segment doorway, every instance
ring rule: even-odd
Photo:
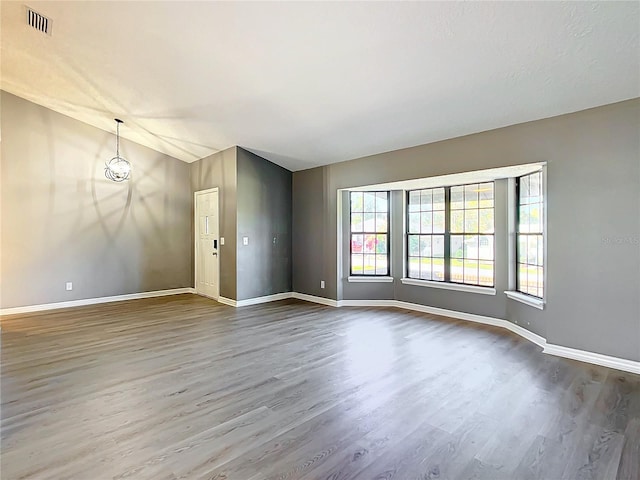
[[[197,294],[209,297],[217,300],[219,296],[219,230],[218,187],[194,192],[195,218],[195,288]]]

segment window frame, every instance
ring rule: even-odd
[[[391,204],[391,192],[387,190],[355,190],[349,192],[349,278],[361,279],[385,277],[390,277],[391,271],[391,224],[390,220]],[[375,194],[384,192],[387,196],[387,212],[381,212],[375,211],[373,215],[378,215],[378,213],[386,213],[387,219],[387,228],[386,232],[364,232],[364,216],[363,219],[363,231],[354,233],[352,230],[352,218],[353,212],[352,207],[351,196],[355,193],[371,193]],[[387,237],[386,248],[387,268],[386,273],[364,273],[364,264],[363,267],[363,273],[353,273],[353,235],[379,235],[384,233]],[[364,196],[363,198],[363,215],[364,213]],[[374,255],[380,255],[375,252]]]
[[[544,168],[515,178],[515,257],[514,261],[515,275],[515,281],[514,290],[517,294],[524,295],[536,302],[544,302],[546,293],[546,229],[546,185]],[[542,264],[535,265],[527,263],[522,263],[522,265],[542,268],[542,296],[535,295],[531,293],[523,291],[520,286],[520,235],[528,236],[540,236],[542,243]],[[542,216],[540,224],[541,232],[520,232],[520,191],[522,178],[534,176],[539,174],[540,180],[539,186],[540,190],[540,201],[536,203],[539,204]]]
[[[495,220],[496,200],[495,195],[496,189],[495,180],[490,180],[443,186],[428,187],[406,190],[405,201],[405,220],[406,224],[405,233],[405,246],[406,252],[404,256],[405,263],[404,276],[407,284],[413,284],[417,282],[425,282],[437,287],[441,285],[444,289],[450,286],[454,288],[458,287],[465,288],[496,290],[496,241]],[[443,235],[444,251],[444,279],[440,280],[433,278],[433,273],[431,279],[423,279],[410,276],[410,258],[416,258],[410,256],[410,237],[415,235],[419,236],[424,234],[410,232],[410,213],[416,213],[410,210],[410,200],[411,192],[421,192],[425,190],[434,190],[444,188],[444,209],[445,225],[444,232],[425,234],[430,236]],[[451,232],[451,188],[460,187],[464,190],[467,185],[492,184],[493,206],[488,208],[493,209],[493,233],[480,232],[479,224],[477,233]],[[451,235],[477,235],[479,244],[481,236],[493,236],[493,253],[491,262],[493,263],[492,285],[480,284],[480,262],[489,260],[479,259],[468,259],[478,261],[478,272],[477,283],[470,283],[462,281],[452,281],[451,276],[451,263],[454,258],[451,254]],[[467,207],[460,209],[455,211],[467,211]],[[475,210],[481,210],[479,203]],[[464,261],[464,255],[460,260]]]

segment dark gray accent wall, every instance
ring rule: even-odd
[[[238,191],[237,214],[237,268],[238,286],[237,299],[240,300],[291,291],[292,283],[291,277],[292,185],[292,173],[287,170],[239,147],[237,147],[237,179]],[[242,241],[243,237],[248,237],[249,241],[248,245],[244,245]]]
[[[190,209],[189,166],[183,162],[123,139],[120,152],[133,164],[130,182],[115,183],[104,178],[104,163],[115,155],[115,136],[5,92],[1,92],[1,269],[1,308],[8,308],[191,286],[190,250]],[[66,281],[73,281],[73,291],[65,291]]]
[[[538,162],[547,162],[548,229],[547,234],[547,304],[544,312],[504,298],[506,276],[502,266],[497,278],[498,296],[491,297],[475,294],[396,285],[395,298],[432,306],[508,319],[546,337],[549,343],[640,361],[640,148],[640,99],[635,99],[580,112],[330,165],[311,170],[294,173],[294,285],[294,291],[338,299],[353,295],[369,299],[378,298],[361,287],[343,287],[344,278],[338,278],[337,209],[337,191],[344,188]],[[325,291],[315,287],[322,278],[328,283]],[[321,245],[301,241],[319,238]],[[304,216],[311,213],[319,219],[314,222]],[[506,236],[496,236],[496,242],[507,242]]]
[[[220,278],[220,295],[230,299],[237,299],[237,275],[236,271],[237,257],[237,152],[237,147],[233,147],[216,153],[190,164],[191,176],[191,252],[191,278],[194,279],[194,210],[193,193],[202,190],[218,187],[219,191],[219,235],[225,239],[225,244],[219,246]]]
[[[293,173],[292,183],[293,189],[292,200],[293,230],[292,253],[292,273],[293,291],[323,297],[332,298],[328,290],[320,288],[320,280],[329,280],[328,270],[324,261],[325,257],[324,249],[330,249],[328,243],[330,239],[325,239],[326,225],[328,214],[326,204],[326,191],[324,183],[325,166]]]

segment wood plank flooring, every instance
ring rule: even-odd
[[[235,309],[191,294],[3,317],[1,337],[1,479],[155,479],[279,480],[416,479],[613,479],[636,480],[640,478],[640,376],[541,354],[538,347],[510,333],[487,326],[396,309],[366,308],[333,308],[292,300]]]

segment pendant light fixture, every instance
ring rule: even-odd
[[[116,156],[112,158],[105,165],[105,177],[116,182],[121,182],[129,178],[131,170],[131,166],[129,162],[119,154],[119,127],[121,123],[125,123],[121,120],[116,118],[115,121],[117,126],[116,147]]]

